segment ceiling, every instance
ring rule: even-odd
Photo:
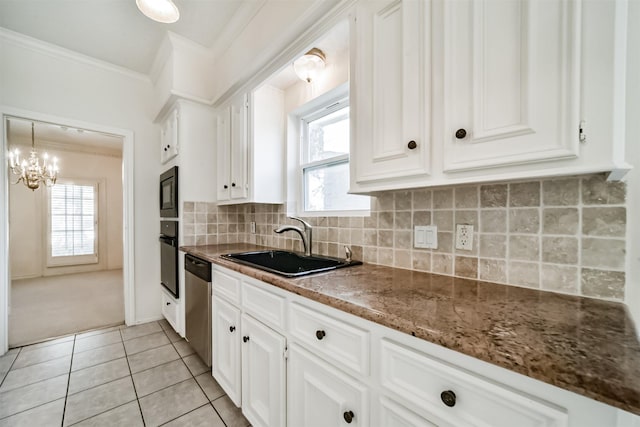
[[[138,72],[148,75],[157,51],[167,32],[170,31],[193,41],[207,48],[212,48],[217,38],[222,34],[224,27],[244,3],[258,0],[173,0],[180,11],[180,18],[175,24],[164,24],[153,21],[143,15],[137,8],[134,0],[0,0],[0,26],[13,31]]]
[[[121,137],[88,130],[35,121],[34,135],[36,149],[45,148],[66,151],[83,152],[116,156],[122,156],[123,141]],[[9,148],[13,149],[16,145],[31,145],[31,121],[14,117],[7,117],[7,137]]]
[[[173,24],[164,24],[153,21],[145,16],[138,10],[134,0],[0,0],[0,27],[137,72],[148,75],[158,50],[168,31],[189,39],[207,48],[214,48],[217,39],[224,34],[226,24],[232,21],[232,16],[248,5],[257,4],[260,0],[173,0],[180,11],[180,20]],[[36,146],[47,143],[53,148],[65,150],[96,151],[115,155],[123,150],[121,138],[87,130],[68,128],[54,124],[36,122]],[[313,45],[325,52],[328,63],[342,58],[348,49],[348,24],[344,20]],[[31,144],[31,121],[10,117],[7,128],[10,144]],[[283,90],[300,81],[289,64],[273,76],[268,83]]]

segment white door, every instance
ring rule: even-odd
[[[368,391],[365,386],[308,352],[294,343],[289,349],[287,388],[288,396],[287,401],[288,425],[293,426],[317,427],[338,426],[354,426],[363,427],[369,425],[369,416]]]
[[[579,38],[580,0],[517,1],[505,0],[457,0],[444,2],[444,96],[445,108],[444,151],[445,171],[469,170],[533,162],[547,159],[575,157],[578,153],[579,135],[579,105],[580,71]]]
[[[217,116],[217,193],[217,200],[221,201],[230,199],[230,189],[231,141],[231,107],[227,106],[220,111]]]
[[[212,373],[214,377],[237,407],[241,405],[241,349],[240,310],[221,298],[214,295],[212,299],[212,315],[213,319],[212,336]]]
[[[352,143],[352,182],[363,183],[380,180],[416,176],[426,176],[430,171],[430,143],[428,135],[429,119],[427,98],[430,71],[429,38],[430,27],[428,22],[430,2],[416,0],[359,1],[357,8],[356,33],[356,46],[352,58],[354,62],[355,77],[351,83],[351,103],[355,110],[355,137]]]
[[[242,318],[242,333],[243,337],[242,352],[242,403],[243,413],[253,426],[260,427],[277,427],[286,425],[285,412],[285,358],[284,354],[286,342],[284,337],[250,316],[243,313]]]
[[[230,107],[231,111],[231,142],[230,153],[231,157],[230,170],[230,199],[242,199],[247,198],[247,170],[248,154],[247,149],[248,145],[247,136],[247,132],[248,99],[247,94],[241,94],[232,100]]]

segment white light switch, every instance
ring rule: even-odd
[[[437,249],[437,226],[414,226],[414,247],[418,248]]]

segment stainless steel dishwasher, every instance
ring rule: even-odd
[[[206,365],[211,367],[211,327],[212,323],[211,310],[211,263],[207,261],[193,256],[189,254],[185,254],[185,297],[186,339],[201,358]]]

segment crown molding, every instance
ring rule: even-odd
[[[151,67],[149,71],[149,77],[151,81],[155,86],[159,77],[167,62],[171,58],[173,51],[172,44],[168,33],[166,33],[162,40],[162,41],[157,50]]]
[[[58,141],[42,139],[38,139],[36,142],[36,150],[40,151],[44,151],[44,149],[56,152],[67,152],[109,157],[122,158],[123,156],[121,148],[112,148],[101,146],[90,146],[77,143],[67,143]],[[31,148],[31,141],[24,138],[15,138],[16,141],[11,143],[11,147],[20,147],[27,154]]]
[[[216,39],[210,51],[214,58],[217,58],[225,52],[232,44],[233,40],[235,40],[249,24],[255,16],[264,6],[269,0],[257,0],[255,1],[243,2],[240,7],[225,26],[221,34]]]
[[[209,102],[215,107],[220,106],[239,93],[257,87],[290,62],[297,56],[313,47],[314,43],[341,20],[346,19],[357,0],[341,0],[327,12],[324,8],[325,0],[315,0],[312,6],[290,27],[291,31],[284,35],[254,59],[254,67],[250,69],[225,91],[215,97]],[[293,32],[294,37],[290,38]]]
[[[108,71],[117,73],[128,77],[150,83],[152,82],[149,76],[135,71],[70,50],[29,36],[0,27],[0,41],[10,43],[23,48],[55,57],[61,57],[83,64],[88,65]]]

